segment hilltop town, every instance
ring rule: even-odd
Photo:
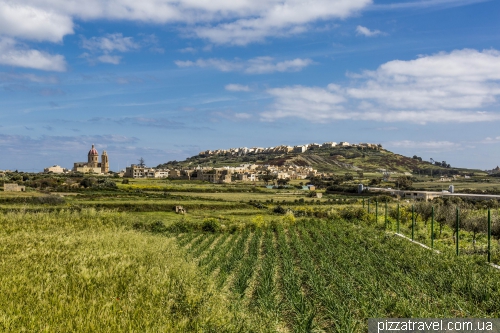
[[[329,176],[329,174],[318,172],[318,170],[310,166],[302,165],[297,165],[292,162],[281,165],[277,165],[262,163],[243,163],[236,166],[222,166],[218,167],[210,166],[192,166],[168,168],[150,168],[140,165],[133,165],[127,167],[123,176],[127,178],[167,178],[207,181],[213,183],[229,183],[234,181],[253,182],[260,179],[267,180],[274,180],[280,183],[285,183],[290,180],[303,179],[320,176]],[[244,147],[201,151],[197,156],[202,158],[222,156],[237,157],[266,154],[270,155],[291,154],[296,155],[322,148],[346,147],[377,150],[382,149],[380,144],[365,143],[353,144],[346,142],[328,142],[321,144],[315,143],[293,146],[279,145],[281,146],[263,148],[261,147],[254,147],[250,148]]]
[[[258,147],[246,148],[248,147],[235,148],[212,150],[201,151],[198,156],[213,156],[220,155],[241,156],[249,154],[274,154],[303,153],[308,150],[312,150],[320,148],[347,147],[357,147],[369,149],[381,149],[383,145],[368,143],[351,144],[348,142],[341,142],[337,144],[336,142],[326,142],[322,144],[315,143],[292,146],[280,145],[280,146],[264,148]]]

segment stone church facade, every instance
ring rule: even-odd
[[[99,155],[93,144],[91,149],[88,153],[88,162],[74,162],[74,166],[72,171],[77,172],[86,173],[105,174],[109,172],[109,162],[107,152],[103,151],[100,164],[98,160],[99,159]]]

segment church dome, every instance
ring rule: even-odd
[[[88,155],[98,155],[98,153],[94,146],[95,145],[92,145],[92,149],[88,152]]]

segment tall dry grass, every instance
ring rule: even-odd
[[[62,211],[55,213],[9,213],[0,215],[0,331],[7,332],[220,332],[249,331],[246,315],[237,311],[227,300],[226,296],[215,289],[213,283],[192,264],[183,259],[184,255],[171,239],[129,229],[125,215],[114,212],[100,212],[90,209],[79,212]]]

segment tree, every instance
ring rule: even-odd
[[[95,179],[89,178],[90,177],[85,177],[80,181],[80,185],[86,188],[92,187],[95,182]]]
[[[404,189],[408,189],[412,187],[413,182],[411,178],[407,176],[402,176],[397,178],[396,182],[399,188]]]
[[[345,173],[344,178],[345,181],[350,181],[354,179],[354,175],[353,177],[352,173]]]
[[[138,160],[139,162],[138,166],[141,167],[145,167],[145,162],[143,158],[142,157]]]
[[[278,179],[277,181],[278,185],[287,185],[290,180],[291,179],[286,178],[284,179]]]
[[[273,176],[271,175],[269,170],[267,170],[265,174],[261,174],[259,177],[260,180],[264,181],[264,182],[267,186],[268,184],[272,179],[273,181]]]

